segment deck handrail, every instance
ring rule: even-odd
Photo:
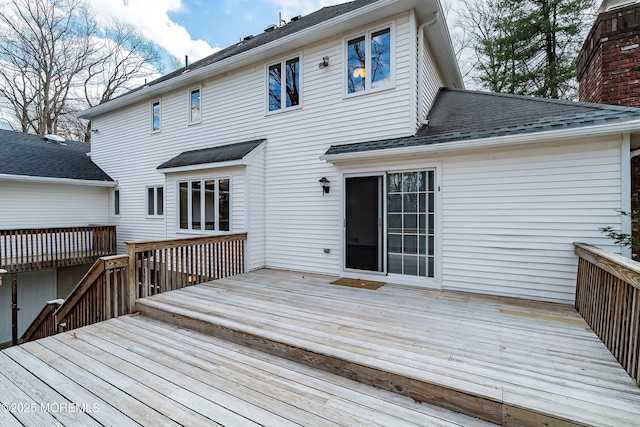
[[[575,307],[589,325],[629,374],[636,383],[640,387],[640,263],[585,243],[574,243],[575,252],[579,259],[576,287]]]
[[[27,330],[22,338],[23,342],[45,337],[61,331],[74,329],[135,312],[135,299],[244,272],[246,233],[150,241],[127,242],[127,254],[101,257],[92,266],[76,286],[67,299],[53,311],[49,307],[45,307],[38,317]]]
[[[247,238],[247,233],[230,234],[211,236],[203,236],[180,239],[172,239],[153,241],[138,241],[126,243],[129,260],[129,294],[130,312],[135,311],[135,303],[136,299],[212,280],[243,273],[245,269],[245,242]]]
[[[111,225],[90,225],[88,226],[40,228],[0,229],[0,266],[10,273],[82,264],[91,263],[100,257],[116,254],[116,227]]]
[[[95,262],[79,282],[67,298],[52,311],[48,304],[21,337],[22,343],[52,335],[61,331],[74,329],[92,324],[128,313],[128,308],[126,278],[126,272],[129,263],[127,254],[112,256],[102,257]]]
[[[55,323],[54,313],[57,309],[65,300],[54,300],[52,301],[48,301],[44,307],[24,333],[21,338],[21,342],[26,342],[55,334],[57,331]]]

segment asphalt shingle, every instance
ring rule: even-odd
[[[0,174],[24,176],[56,178],[96,181],[113,181],[105,172],[92,162],[88,155],[91,147],[89,143],[67,140],[63,144],[46,140],[43,136],[7,130],[0,130]]]
[[[184,152],[157,167],[157,169],[165,169],[186,166],[214,163],[229,161],[239,160],[243,158],[267,139],[255,140],[213,147],[189,151]]]
[[[640,109],[636,108],[537,98],[522,96],[442,88],[439,93],[428,115],[429,124],[421,129],[414,135],[398,138],[331,146],[325,154],[329,155],[445,143],[457,141],[482,139],[501,136],[544,132],[554,130],[578,128],[636,120],[640,120]]]

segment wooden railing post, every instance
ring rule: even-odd
[[[128,293],[128,309],[129,313],[135,313],[135,304],[137,297],[137,291],[138,287],[137,278],[137,263],[136,244],[127,242],[126,245],[126,251],[129,258],[128,275],[127,283],[128,287],[127,291]]]

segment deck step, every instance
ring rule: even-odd
[[[414,367],[408,362],[397,364],[364,354],[363,350],[350,351],[349,344],[328,333],[316,332],[323,327],[305,329],[293,322],[287,323],[287,318],[269,312],[269,295],[265,295],[264,310],[259,310],[247,300],[246,306],[242,308],[242,300],[248,296],[240,291],[235,297],[239,302],[234,306],[226,300],[225,291],[201,285],[143,299],[136,301],[136,310],[156,319],[217,337],[244,346],[316,368],[350,379],[409,397],[417,401],[436,405],[456,412],[500,425],[511,426],[545,425],[554,426],[602,425],[598,419],[591,424],[583,419],[576,421],[563,415],[562,408],[567,403],[548,401],[548,411],[537,405],[529,407],[520,403],[516,404],[505,399],[506,393],[497,381],[477,379],[466,381],[458,375],[449,374],[445,368],[435,366],[431,369],[424,369],[417,360]],[[530,397],[522,395],[517,402],[526,402]],[[217,293],[220,301],[215,303]],[[567,402],[578,401],[567,398]],[[466,373],[472,378],[474,373]]]

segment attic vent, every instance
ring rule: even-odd
[[[247,41],[253,39],[254,37],[253,35],[249,35],[245,37],[244,37],[242,41]]]
[[[268,26],[264,29],[264,32],[270,32],[276,29],[277,27],[277,25],[276,24],[272,24]]]
[[[47,134],[43,136],[46,141],[56,142],[62,145],[67,145],[63,143],[65,142],[65,138],[62,137],[54,134]]]
[[[299,20],[303,17],[300,15],[296,16],[291,18],[291,22],[294,22]]]

